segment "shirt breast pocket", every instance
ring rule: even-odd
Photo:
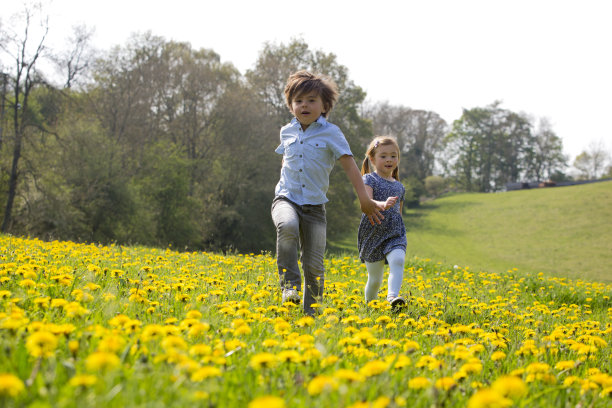
[[[326,157],[328,153],[327,146],[326,142],[322,141],[310,141],[305,144],[306,153],[313,158],[321,158]]]
[[[289,138],[282,142],[283,143],[285,155],[286,157],[290,157],[294,156],[298,153],[299,149],[297,141],[297,138]]]

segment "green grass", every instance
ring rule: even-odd
[[[612,281],[612,181],[566,187],[525,190],[493,194],[463,194],[446,197],[423,204],[420,208],[407,210],[405,218],[408,243],[407,255],[468,267],[474,270],[501,272],[517,267],[519,271],[534,273],[542,272],[551,275],[576,279],[589,279],[608,282]],[[330,244],[330,252],[356,252],[356,232],[349,237]]]

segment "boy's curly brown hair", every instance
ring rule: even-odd
[[[300,70],[290,75],[284,90],[286,103],[290,110],[292,110],[292,101],[297,97],[303,94],[313,91],[317,92],[321,98],[323,103],[323,110],[322,115],[326,118],[329,113],[332,109],[337,100],[338,94],[337,86],[331,78],[320,74],[314,74],[304,70]]]

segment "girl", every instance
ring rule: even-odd
[[[404,299],[399,294],[403,278],[404,261],[407,243],[404,223],[401,215],[405,191],[404,186],[399,182],[398,169],[400,150],[398,144],[395,139],[385,136],[378,136],[372,140],[366,152],[366,156],[363,162],[361,171],[368,196],[386,209],[382,212],[385,217],[381,224],[372,225],[363,213],[358,232],[358,245],[360,258],[366,265],[368,273],[368,279],[365,289],[365,297],[366,303],[376,299],[378,291],[382,283],[384,264],[388,262],[390,270],[388,285],[387,300],[393,309],[406,305]],[[369,170],[371,165],[374,171]]]

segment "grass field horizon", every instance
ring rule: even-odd
[[[565,187],[547,188],[488,194],[478,193],[452,195],[424,203],[420,208],[407,209],[405,217],[408,244],[407,257],[430,258],[435,261],[469,267],[473,269],[500,273],[515,268],[522,272],[535,273],[541,272],[552,276],[612,282],[610,263],[612,256],[612,181]],[[356,253],[356,231],[349,236],[330,245],[330,253]]]

